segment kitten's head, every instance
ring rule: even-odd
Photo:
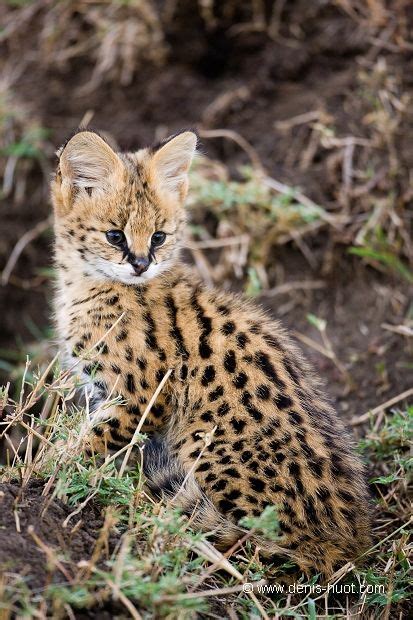
[[[59,163],[55,178],[52,183],[52,194],[55,211],[57,246],[59,260],[67,259],[71,266],[75,263],[83,273],[101,279],[115,280],[128,284],[139,284],[150,279],[171,267],[178,253],[185,221],[184,203],[188,188],[188,171],[196,149],[197,137],[192,131],[186,131],[172,137],[153,147],[142,149],[134,153],[117,153],[97,134],[90,131],[80,131],[71,138],[59,153]]]

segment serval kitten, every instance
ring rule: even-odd
[[[293,560],[307,575],[318,571],[326,578],[344,562],[355,559],[369,544],[368,500],[361,461],[354,453],[347,432],[321,392],[312,370],[279,324],[252,303],[230,293],[208,290],[178,258],[184,237],[186,215],[184,205],[188,187],[188,171],[198,142],[194,132],[182,132],[155,146],[132,153],[116,153],[98,134],[83,130],[74,135],[59,152],[59,163],[52,187],[55,215],[57,284],[56,309],[58,331],[66,364],[81,377],[86,392],[90,419],[85,441],[89,451],[117,450],[130,440],[145,408],[168,369],[173,371],[141,429],[152,438],[144,448],[146,476],[153,492],[172,499],[188,513],[194,512],[194,522],[205,531],[213,531],[218,547],[227,548],[243,534],[237,524],[243,516],[258,516],[267,505],[277,506],[281,537],[275,542],[259,540],[263,553],[278,561]]]

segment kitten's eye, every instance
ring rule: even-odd
[[[123,231],[119,230],[111,230],[106,232],[106,237],[109,243],[115,246],[121,246],[125,243],[126,239],[125,235],[124,235]]]
[[[165,241],[166,237],[165,233],[161,231],[156,231],[152,236],[151,241],[151,245],[154,246],[158,246],[162,245]]]

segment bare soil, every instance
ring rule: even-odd
[[[42,481],[33,479],[24,488],[17,483],[0,484],[0,548],[2,552],[0,559],[0,571],[7,571],[24,576],[27,585],[34,590],[40,590],[50,583],[66,582],[67,578],[74,579],[78,571],[77,563],[91,558],[103,521],[101,511],[91,502],[67,523],[67,527],[62,526],[65,520],[75,509],[57,499],[51,499],[50,495],[43,496],[44,485]],[[63,568],[63,573],[47,556],[48,552],[52,554],[58,549],[58,554],[54,558],[61,561],[57,565]],[[115,535],[112,533],[109,546],[112,550],[116,542]],[[29,533],[32,526],[33,534]]]

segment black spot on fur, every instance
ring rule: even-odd
[[[119,297],[118,295],[114,295],[106,300],[106,303],[111,306],[113,306],[119,301]]]
[[[209,470],[211,467],[211,463],[205,461],[197,466],[197,471],[201,472]]]
[[[220,416],[221,417],[226,415],[230,410],[230,405],[227,403],[229,402],[224,402],[218,407],[217,412],[218,416]]]
[[[296,385],[300,385],[300,379],[298,371],[294,368],[291,362],[284,358],[283,361],[284,367],[287,372]]]
[[[281,485],[275,484],[271,484],[270,488],[273,493],[279,493],[284,491],[284,489]]]
[[[194,292],[191,299],[191,304],[195,312],[198,324],[201,330],[199,342],[199,353],[202,359],[208,359],[212,354],[212,350],[208,342],[208,338],[212,330],[212,319],[204,314],[204,310],[200,304],[199,304],[196,292]]]
[[[119,420],[115,418],[112,418],[107,421],[108,426],[109,426],[113,429],[118,429],[120,428],[120,424]]]
[[[225,489],[227,485],[227,481],[223,479],[219,479],[213,486],[212,484],[212,490],[217,491],[221,491]]]
[[[154,404],[151,409],[151,413],[157,418],[161,418],[165,411],[165,410],[163,405],[159,404]]]
[[[282,394],[280,394],[275,397],[274,402],[279,409],[283,410],[291,406],[292,406],[293,403],[290,397],[287,396]]]
[[[219,313],[223,316],[227,316],[230,314],[230,310],[226,306],[222,305],[219,305],[217,309]]]
[[[233,417],[230,421],[230,422],[236,434],[241,434],[244,429],[246,425],[246,422],[242,420],[234,418]]]
[[[225,499],[223,499],[218,502],[218,504],[220,509],[224,514],[236,508],[236,504],[235,504],[232,502]]]
[[[94,367],[94,365],[92,364],[88,364],[83,367],[83,372],[88,375],[91,375],[93,371]]]
[[[266,343],[271,347],[278,350],[283,350],[278,340],[273,336],[269,334],[263,334],[263,338]]]
[[[263,420],[263,415],[261,411],[254,406],[249,404],[246,408],[249,414],[255,421],[260,422]]]
[[[205,387],[209,385],[215,378],[216,373],[215,370],[214,366],[210,365],[208,365],[205,369],[201,380],[201,384]]]
[[[223,396],[224,392],[224,389],[222,385],[219,385],[216,389],[210,392],[208,396],[209,401],[212,402]]]
[[[265,489],[265,483],[261,479],[252,477],[249,477],[248,479],[252,489],[258,493],[262,493]]]
[[[185,344],[181,328],[177,324],[177,319],[178,311],[173,297],[171,294],[166,296],[165,303],[170,317],[171,323],[171,328],[169,332],[170,336],[175,340],[176,346],[176,353],[184,359],[189,359],[189,354]]]
[[[279,389],[285,389],[285,383],[279,378],[277,373],[267,354],[259,350],[254,357],[254,362],[257,367],[262,371],[265,376],[276,384]]]
[[[259,399],[264,400],[268,400],[270,397],[270,389],[267,385],[263,384],[260,384],[256,389],[256,394]]]
[[[281,531],[287,534],[291,534],[292,532],[292,531],[291,527],[287,525],[284,521],[280,520],[279,523]]]
[[[232,460],[230,456],[228,455],[224,456],[219,460],[219,464],[223,465],[227,465],[232,463]],[[218,449],[218,453],[220,452]]]
[[[164,377],[166,373],[166,369],[162,367],[158,369],[155,376],[158,384],[161,382]]]
[[[342,490],[340,490],[336,492],[338,496],[343,502],[348,503],[350,503],[354,502],[354,497],[352,494]]]
[[[308,520],[313,523],[317,523],[318,521],[313,498],[311,496],[307,496],[307,497],[304,504],[304,509],[306,513]]]
[[[237,490],[239,489],[234,489],[229,492],[225,493],[225,498],[232,501],[237,499],[241,497],[241,491]]]
[[[222,326],[221,331],[224,335],[228,336],[234,332],[236,327],[234,322],[232,321],[228,321]]]
[[[329,489],[327,487],[323,486],[322,486],[318,488],[316,492],[319,498],[323,501],[325,501],[331,497],[331,493]],[[353,501],[352,495],[351,497],[351,501]]]
[[[211,473],[210,473],[206,476],[205,481],[208,483],[216,481],[217,477],[215,474]]]
[[[124,445],[127,441],[128,438],[123,435],[116,430],[114,429],[110,431],[111,435],[111,438],[116,442],[121,445]]]
[[[246,384],[248,381],[248,377],[244,372],[240,372],[239,374],[234,377],[233,382],[234,386],[238,389],[242,389]]]
[[[192,411],[198,411],[202,408],[203,404],[203,402],[202,398],[198,398],[193,404],[192,407]]]
[[[274,469],[268,466],[267,465],[264,469],[264,473],[267,477],[272,478],[274,478],[276,475],[276,473]]]
[[[238,471],[234,468],[228,468],[224,470],[223,473],[233,478],[239,479],[240,477],[240,475]]]
[[[250,451],[244,451],[241,455],[241,460],[242,462],[246,462],[250,460],[253,456],[253,453]]]
[[[336,455],[334,455],[334,460],[332,460],[331,465],[331,471],[334,477],[338,478],[343,477],[344,477],[346,473],[344,469],[340,458]]]
[[[141,415],[140,409],[138,405],[130,405],[126,407],[127,414],[128,413],[132,415]]]
[[[229,373],[234,373],[236,369],[236,359],[234,350],[230,350],[225,353],[224,360],[224,366],[225,370]]]
[[[303,423],[303,419],[301,415],[297,412],[293,410],[292,410],[288,412],[288,415],[292,424],[296,425],[297,424],[298,425]]]
[[[246,391],[242,393],[241,402],[249,414],[254,420],[259,422],[263,420],[263,415],[255,406],[251,404],[251,394],[247,391]]]
[[[128,391],[133,394],[134,392],[135,394],[135,388],[136,390],[134,377],[132,374],[128,373],[127,375],[125,384]]]
[[[315,477],[321,479],[323,476],[324,459],[320,458],[313,458],[308,461],[308,465]]]
[[[237,509],[232,510],[231,514],[233,518],[234,518],[236,522],[240,521],[243,517],[247,516],[247,512],[244,510],[239,508],[235,508]]]
[[[206,411],[201,414],[201,420],[205,422],[212,422],[213,420],[213,415],[212,411]]]
[[[115,338],[117,342],[125,341],[128,336],[128,334],[127,330],[123,329],[116,335],[116,337]]]
[[[245,349],[246,344],[249,342],[249,338],[248,337],[245,333],[241,332],[240,332],[236,335],[236,339],[238,348],[243,349]]]

